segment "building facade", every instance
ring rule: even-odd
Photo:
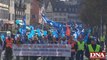
[[[9,20],[9,1],[11,0],[0,0],[0,20]]]
[[[30,8],[31,4],[30,6],[30,0],[0,0],[0,24],[2,25],[1,27],[0,25],[1,29],[5,30],[12,30],[12,27],[16,26],[15,25],[15,20],[22,20],[25,15],[26,17],[26,22],[28,26],[30,23]],[[3,27],[2,28],[2,26],[3,26]],[[3,29],[4,28],[6,29]],[[10,29],[8,29],[8,28],[9,28]],[[14,28],[13,27],[13,29],[14,29]]]
[[[10,15],[10,0],[0,0],[0,30],[10,30],[11,29],[14,22],[12,20],[11,22]]]
[[[76,0],[49,0],[48,3],[45,4],[45,14],[48,18],[57,22],[63,22],[61,23],[70,22],[76,22],[74,21],[79,22],[80,22],[79,17],[80,3],[82,1]]]
[[[36,26],[37,26],[42,22],[41,13],[41,9],[43,2],[42,0],[31,0],[31,13],[30,17],[31,21],[30,20],[31,25]]]
[[[40,7],[39,6],[39,2],[36,0],[31,0],[31,17],[30,15],[31,22],[30,20],[31,25],[35,26],[39,21],[39,11]]]
[[[30,0],[15,0],[14,3],[14,12],[15,12],[13,17],[15,17],[14,20],[23,20],[23,17],[26,16],[26,24],[29,25],[30,23],[30,7],[31,9],[30,5],[31,6],[30,2],[31,4]]]

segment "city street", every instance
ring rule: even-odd
[[[44,58],[40,57],[36,60],[44,60],[42,59]],[[85,57],[84,55],[84,60],[89,60]],[[12,60],[16,60],[16,56],[15,58],[14,56]],[[23,57],[20,57],[20,60],[23,60]],[[69,60],[69,58],[64,59],[67,60]],[[107,56],[106,54],[106,58],[107,60]],[[1,60],[3,60],[2,57]],[[29,60],[30,60],[30,59],[29,58]],[[46,60],[46,59],[45,58],[45,60]]]
[[[106,54],[106,60],[107,60],[107,0],[0,0],[0,60],[88,60],[87,57],[91,60],[92,58],[92,60],[96,58],[96,60],[99,59],[105,58],[104,54],[105,56]]]
[[[40,56],[37,60],[43,60]],[[85,57],[84,55],[84,60],[89,60]],[[22,56],[20,59],[21,60],[23,60]],[[15,58],[15,56],[13,60],[17,60]],[[69,58],[64,59],[67,60],[69,60]],[[107,56],[106,54],[106,58],[107,60]],[[29,60],[30,60],[30,59],[29,58]]]

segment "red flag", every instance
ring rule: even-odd
[[[70,36],[70,32],[71,34],[70,29],[67,23],[66,25],[66,35],[69,36]]]

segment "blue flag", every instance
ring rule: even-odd
[[[88,37],[91,31],[91,29],[89,29],[87,34],[86,35],[84,39],[85,44],[86,43],[88,39]]]
[[[24,16],[23,19],[23,24],[24,22],[23,29],[24,30],[23,33],[26,34],[26,16]]]
[[[65,33],[63,27],[60,33],[61,35],[61,37],[65,37]]]
[[[52,32],[53,37],[58,38],[58,35],[57,30]]]
[[[37,31],[39,38],[41,35],[41,31],[38,27]]]
[[[2,33],[1,38],[1,40],[4,41],[5,39],[5,37]]]
[[[29,40],[34,37],[35,33],[34,28],[33,26],[29,26],[31,30],[30,31],[29,35],[28,36]]]
[[[44,31],[43,34],[45,36],[47,36],[47,31]]]
[[[48,18],[44,15],[42,13],[42,18],[45,23],[47,23]]]

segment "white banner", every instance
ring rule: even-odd
[[[13,55],[16,56],[59,56],[70,57],[71,55],[71,45],[67,45],[66,43],[66,45],[56,44],[23,44],[19,46],[17,45],[13,45]]]

